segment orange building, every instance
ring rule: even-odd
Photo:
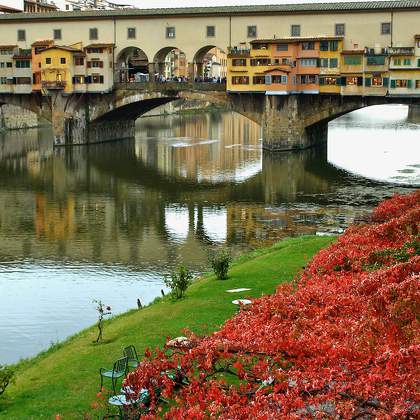
[[[320,90],[320,61],[321,43],[342,40],[342,37],[325,37],[294,37],[278,39],[266,39],[250,41],[250,49],[233,49],[228,56],[229,64],[229,74],[227,86],[227,90],[233,92],[264,92],[269,95],[284,95],[297,93],[310,94],[318,94]]]

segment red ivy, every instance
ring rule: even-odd
[[[419,293],[420,267],[419,244],[420,192],[404,196],[397,196],[380,204],[373,214],[371,224],[353,225],[331,246],[317,254],[294,285],[281,286],[274,295],[255,300],[252,305],[225,323],[221,330],[197,342],[195,346],[182,354],[170,355],[160,352],[153,356],[149,355],[136,371],[127,376],[126,383],[136,390],[147,388],[152,396],[141,418],[154,418],[162,415],[162,407],[169,402],[165,416],[172,419],[260,419],[345,418],[415,419],[420,415],[420,398],[418,391],[420,347],[419,320],[420,297]],[[237,377],[236,381],[229,381],[228,377]]]

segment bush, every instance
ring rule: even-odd
[[[2,395],[5,391],[8,385],[13,382],[15,374],[15,371],[11,368],[7,366],[1,365],[0,366],[0,395]]]
[[[219,280],[224,280],[228,278],[228,272],[229,268],[232,258],[228,250],[223,249],[211,256],[210,262],[212,267],[215,274]]]
[[[170,288],[173,299],[181,299],[192,282],[193,278],[192,272],[188,270],[185,266],[181,265],[176,271],[173,271],[169,277],[166,277],[164,281],[166,286]]]

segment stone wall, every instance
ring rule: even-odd
[[[12,105],[2,105],[0,108],[0,129],[12,130],[21,129],[34,128],[39,126],[38,118],[35,113],[20,107]]]

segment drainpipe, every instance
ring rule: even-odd
[[[115,57],[115,50],[117,46],[116,37],[116,19],[114,15],[113,19],[114,33],[114,47],[112,50],[112,54],[113,66],[112,70],[113,82],[113,87],[111,88],[114,88],[116,76]]]
[[[395,11],[391,10],[391,47],[393,47],[393,37],[394,21],[394,12]]]

